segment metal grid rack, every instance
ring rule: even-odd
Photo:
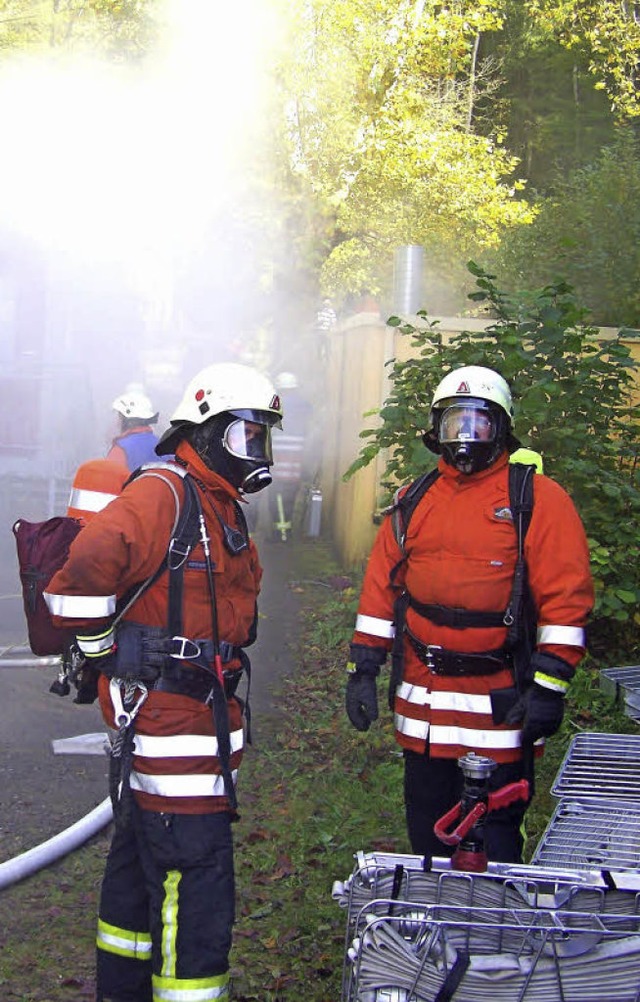
[[[595,801],[563,799],[557,807],[534,853],[532,863],[544,866],[572,868],[587,868],[596,867],[608,871],[640,873],[640,803],[604,801],[600,803]]]
[[[587,799],[640,802],[640,736],[591,732],[575,735],[561,765],[551,790],[552,794],[561,798]]]
[[[626,666],[624,667],[613,667],[600,670],[599,677],[602,691],[615,698],[622,697],[624,704],[624,710],[627,716],[640,723],[640,666]]]

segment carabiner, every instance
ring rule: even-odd
[[[110,681],[109,687],[111,700],[114,712],[115,723],[119,730],[127,728],[132,722],[147,698],[148,694],[148,690],[146,686],[140,682],[136,682],[133,691],[139,690],[140,694],[136,702],[129,710],[125,709],[125,704],[122,697],[121,686],[127,684],[127,680],[119,679],[114,677]]]

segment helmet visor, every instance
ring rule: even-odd
[[[249,459],[271,465],[273,461],[271,441],[271,430],[268,425],[241,419],[229,424],[224,434],[223,443],[227,451],[235,457],[242,459]]]
[[[494,442],[497,432],[497,423],[490,410],[481,402],[467,400],[463,403],[448,406],[442,413],[439,426],[439,440],[441,444],[449,443],[475,441]]]

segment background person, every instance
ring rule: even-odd
[[[117,416],[118,429],[111,446],[105,458],[122,466],[132,472],[145,463],[157,461],[155,450],[158,440],[152,426],[158,423],[159,412],[155,411],[150,399],[141,389],[135,386],[128,388],[113,401],[112,407]]]
[[[158,999],[227,999],[235,891],[231,823],[236,815],[235,780],[244,749],[242,706],[234,694],[247,660],[243,648],[254,641],[257,622],[257,598],[262,572],[254,542],[249,539],[239,500],[271,484],[271,428],[281,420],[280,400],[269,380],[251,368],[231,363],[208,366],[191,381],[156,449],[161,456],[176,452],[175,469],[144,471],[82,529],[71,546],[68,561],[52,579],[45,597],[57,625],[74,629],[80,653],[99,671],[99,699],[107,725],[118,732],[111,751],[111,790],[117,822],[102,883],[97,940],[97,1002],[151,1002]],[[133,592],[134,598],[119,618],[113,615]]]
[[[393,514],[387,515],[380,528],[367,565],[350,653],[345,709],[353,726],[364,732],[378,716],[376,679],[395,638],[396,666],[393,689],[396,740],[403,750],[406,823],[413,853],[431,856],[452,854],[433,834],[433,825],[460,800],[462,775],[456,760],[470,751],[491,758],[498,764],[489,781],[492,790],[523,777],[523,749],[556,732],[563,716],[565,694],[585,647],[584,628],[594,600],[586,535],[570,497],[557,483],[540,473],[533,476],[533,513],[524,541],[524,554],[535,612],[536,642],[523,671],[514,672],[514,651],[506,647],[505,613],[510,601],[517,556],[517,539],[510,505],[508,453],[519,445],[513,434],[513,407],[509,386],[497,372],[473,365],[452,371],[441,381],[434,395],[424,444],[439,456],[439,477],[421,497],[410,520],[402,550],[395,536]],[[518,863],[522,848],[520,827],[526,804],[520,803],[487,814],[485,833],[488,859]]]

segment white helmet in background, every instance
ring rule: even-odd
[[[512,451],[520,445],[513,433],[513,403],[510,389],[503,377],[493,370],[479,366],[463,366],[447,374],[436,387],[431,406],[431,426],[422,438],[430,450],[442,455],[447,463],[467,475],[489,467],[505,449]]]
[[[298,386],[298,380],[295,374],[291,372],[285,371],[278,374],[275,378],[275,385],[278,390],[285,390],[296,389]]]
[[[253,368],[235,363],[218,363],[204,368],[189,383],[181,401],[170,419],[170,426],[161,437],[156,447],[158,455],[173,453],[180,440],[187,438],[207,465],[244,493],[253,493],[272,483],[269,468],[272,464],[271,427],[281,423],[282,411],[280,399],[269,379]]]
[[[134,388],[130,390],[127,389],[113,401],[112,408],[118,413],[128,420],[140,420],[149,423],[153,423],[157,421],[159,412],[155,412],[150,399],[141,389]]]

